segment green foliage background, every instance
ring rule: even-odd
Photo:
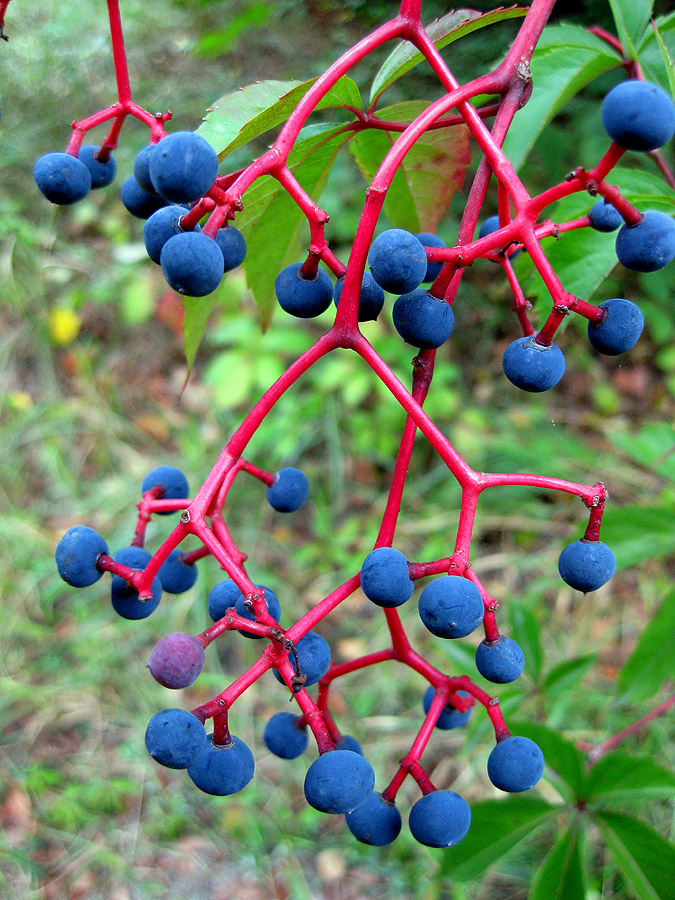
[[[52,551],[64,530],[79,521],[91,524],[116,548],[129,543],[141,479],[160,461],[180,465],[196,487],[250,404],[325,325],[274,318],[264,333],[242,272],[227,278],[187,385],[182,340],[170,327],[176,309],[141,245],[142,224],[126,215],[114,188],[61,211],[42,201],[30,178],[34,158],[66,144],[69,121],[112,101],[112,75],[103,0],[84,1],[77,9],[49,0],[38,7],[12,3],[8,15],[9,46],[2,46],[0,260],[4,288],[1,311],[0,476],[4,526],[0,532],[0,676],[4,701],[0,711],[0,881],[11,898],[329,898],[577,898],[672,897],[673,714],[657,719],[590,771],[576,744],[600,744],[672,693],[675,460],[672,269],[644,277],[613,271],[598,295],[636,298],[647,318],[646,334],[626,359],[603,359],[589,349],[580,322],[570,321],[560,341],[569,365],[564,380],[550,395],[523,397],[501,375],[501,353],[515,334],[507,290],[487,262],[469,273],[456,304],[456,331],[440,355],[427,409],[474,468],[549,473],[608,486],[611,496],[602,533],[619,560],[619,573],[605,589],[583,598],[557,578],[557,554],[582,531],[585,511],[571,500],[524,488],[487,493],[480,507],[474,553],[476,570],[503,605],[500,619],[527,653],[526,675],[499,693],[511,728],[540,740],[549,766],[535,796],[499,798],[484,774],[491,744],[484,716],[476,715],[464,734],[436,734],[424,758],[436,782],[468,797],[475,821],[467,840],[449,852],[425,851],[404,832],[396,845],[381,851],[356,844],[340,821],[313,812],[301,797],[306,758],[282,766],[263,749],[261,724],[288,701],[273,679],[237,702],[232,725],[256,753],[257,776],[247,790],[227,800],[199,796],[182,772],[158,771],[143,749],[148,718],[163,705],[195,706],[219,690],[255,658],[251,642],[223,639],[197,684],[177,697],[152,682],[144,667],[155,641],[165,632],[202,630],[207,594],[220,572],[207,562],[189,595],[164,599],[156,615],[142,622],[119,621],[110,608],[104,580],[86,591],[69,590],[55,575]],[[231,509],[232,529],[250,556],[252,577],[274,586],[293,619],[357,568],[376,535],[403,415],[356,358],[344,355],[322,361],[281,403],[252,444],[250,457],[268,469],[299,463],[313,484],[311,509],[280,521],[252,485],[237,486]],[[173,128],[195,128],[213,100],[255,80],[313,78],[359,35],[391,12],[391,3],[149,2],[122,5],[135,97],[150,110],[173,108]],[[393,667],[369,676],[352,675],[336,693],[337,721],[361,741],[382,785],[419,725],[423,686],[416,677]],[[539,133],[520,174],[534,194],[580,163],[592,164],[607,144],[599,123],[599,98],[621,75],[599,69],[597,78]],[[440,463],[420,439],[396,543],[414,559],[445,555],[456,525],[459,493]],[[347,253],[363,200],[363,183],[348,153],[340,151],[322,196],[338,255]],[[382,618],[356,596],[320,629],[341,659],[384,644]],[[492,63],[517,24],[506,22],[445,50],[461,81]],[[584,284],[610,271],[611,247],[564,240],[553,251]],[[442,645],[425,634],[413,611],[405,620],[415,642],[439,667],[471,672],[474,641]],[[385,316],[365,332],[405,382],[411,357]],[[421,68],[387,93],[387,104],[436,96],[434,83]],[[116,155],[122,183],[147,135],[131,122]],[[575,22],[612,24],[607,6],[566,10]],[[464,197],[459,191],[438,230],[449,240],[455,235]],[[653,202],[652,167],[630,161],[644,172],[625,180]],[[375,70],[360,66],[354,76],[366,97]],[[66,341],[57,324],[74,318],[81,331]],[[406,785],[401,804],[404,815],[417,795]],[[161,541],[163,523],[152,523],[151,549]],[[429,19],[446,11],[437,3],[424,4]],[[554,30],[545,57],[556,55]]]

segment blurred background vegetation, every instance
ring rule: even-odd
[[[236,704],[231,723],[256,754],[257,776],[243,793],[223,800],[199,794],[183,773],[157,769],[147,755],[142,740],[149,716],[166,705],[194,707],[215,694],[252,662],[258,649],[230,634],[213,647],[199,682],[176,697],[152,681],[144,667],[154,643],[167,631],[199,632],[206,626],[206,595],[220,575],[214,563],[202,562],[197,585],[186,596],[165,598],[152,618],[134,623],[114,616],[104,580],[84,591],[69,590],[56,576],[52,553],[63,531],[79,521],[97,528],[113,550],[130,542],[142,477],[160,462],[179,465],[196,488],[249,405],[327,323],[276,318],[263,334],[241,273],[229,275],[187,386],[178,305],[142,246],[142,223],[126,214],[114,185],[72,208],[56,209],[41,198],[32,181],[32,163],[40,154],[66,147],[71,121],[113,101],[113,82],[104,0],[80,0],[78,6],[47,0],[39,5],[12,3],[8,13],[9,44],[1,46],[0,268],[4,293],[0,310],[0,489],[4,508],[0,542],[0,676],[4,702],[0,708],[0,888],[13,898],[137,900],[223,898],[414,898],[418,900],[524,898],[552,839],[545,829],[475,881],[459,883],[443,869],[443,855],[417,845],[405,830],[393,847],[377,850],[356,843],[340,820],[313,812],[301,796],[307,758],[284,764],[262,745],[262,723],[288,701],[272,678]],[[468,273],[456,306],[456,332],[440,354],[427,409],[475,469],[533,471],[591,483],[602,478],[611,494],[602,535],[618,556],[619,572],[607,587],[585,598],[563,585],[557,574],[557,555],[584,528],[585,512],[579,501],[522,488],[488,492],[481,501],[474,550],[475,570],[503,605],[500,620],[525,649],[529,664],[521,681],[500,691],[507,718],[547,723],[573,741],[600,743],[666,698],[662,671],[620,679],[621,668],[666,596],[675,574],[674,267],[646,277],[616,271],[601,294],[639,299],[648,327],[627,358],[601,358],[585,343],[582,323],[570,321],[560,341],[568,362],[562,385],[545,396],[522,396],[501,375],[501,353],[517,332],[506,285],[487,262]],[[273,515],[255,484],[237,485],[229,511],[233,532],[250,556],[251,577],[276,589],[289,623],[359,567],[376,534],[404,416],[356,358],[334,355],[319,365],[283,400],[252,443],[249,457],[266,468],[300,464],[313,485],[310,507],[286,519]],[[393,3],[362,0],[258,3],[253,0],[150,0],[121,4],[135,98],[150,111],[173,109],[172,129],[195,129],[215,98],[258,79],[311,77],[393,9]],[[392,668],[351,676],[335,690],[336,719],[361,741],[382,786],[420,723],[423,686],[415,675]],[[429,447],[419,441],[395,544],[415,560],[444,556],[455,537],[459,492]],[[532,194],[559,180],[573,165],[593,163],[603,145],[598,100],[618,76],[615,72],[593,83],[545,130],[522,174]],[[477,713],[463,735],[437,733],[423,758],[438,786],[456,789],[472,802],[496,795],[484,772],[491,744],[485,717]],[[320,628],[339,660],[385,645],[383,618],[357,594]],[[332,213],[331,240],[344,258],[362,207],[363,185],[349,160],[340,158],[321,202]],[[506,23],[451,48],[454,72],[464,81],[497,59],[517,25]],[[404,619],[413,638],[434,663],[449,671],[468,671],[474,643],[431,640],[412,610]],[[620,898],[635,896],[591,833],[584,851],[593,867],[589,897]],[[412,353],[394,333],[389,312],[363,330],[405,382]],[[673,766],[673,717],[656,720],[625,744]],[[141,124],[129,122],[116,156],[121,184],[147,137]],[[557,17],[612,27],[607,6],[563,3]],[[665,838],[673,832],[672,805],[658,799],[638,811]],[[390,100],[433,95],[433,84],[421,71]],[[458,195],[439,233],[452,241],[462,209]],[[160,544],[166,524],[151,524],[150,549]],[[562,680],[546,676],[568,660],[578,660]],[[445,11],[440,3],[424,1],[428,20]],[[406,784],[401,805],[405,814],[416,793]],[[367,85],[371,65],[358,67],[356,79]]]

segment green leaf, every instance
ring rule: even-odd
[[[656,24],[652,23],[653,31],[662,56],[665,70],[667,74],[671,95],[675,97],[675,65],[663,38]]]
[[[270,80],[253,84],[222,97],[213,104],[198,132],[213,146],[221,160],[235,150],[286,121],[297,105],[317,79],[311,79],[304,82]],[[347,76],[343,76],[317,105],[316,109],[347,106],[361,107],[360,93],[354,81]]]
[[[609,0],[618,36],[623,48],[625,56],[633,60],[638,60],[637,48],[652,15],[653,0]]]
[[[264,176],[256,181],[244,195],[245,209],[237,218],[237,226],[247,240],[247,254],[244,265],[247,281],[258,307],[263,327],[269,323],[276,303],[274,280],[284,267],[299,259],[298,238],[301,227],[306,220],[301,210],[272,176]],[[305,128],[306,137],[297,143],[288,159],[289,167],[304,189],[315,199],[319,197],[338,151],[348,138],[335,123]]]
[[[555,772],[572,791],[576,800],[583,784],[584,772],[584,760],[581,753],[574,744],[564,738],[556,731],[544,725],[527,722],[509,722],[509,729],[512,734],[526,737],[535,742],[542,750],[547,767]]]
[[[426,29],[438,50],[471,33],[487,26],[510,19],[522,17],[528,13],[526,9],[512,7],[508,9],[499,9],[482,15],[475,10],[463,9],[452,11],[431,23]],[[370,100],[371,105],[393,83],[425,59],[409,42],[402,42],[396,47],[385,61],[376,75],[371,89]]]
[[[621,59],[607,44],[581,28],[570,25],[557,25],[545,30],[532,58],[531,69],[533,80],[533,94],[527,105],[515,115],[513,124],[504,143],[504,151],[516,170],[521,167],[540,133],[566,103],[595,78],[619,65]]]
[[[519,603],[511,603],[509,607],[509,615],[511,627],[511,635],[524,652],[526,661],[526,669],[535,682],[538,681],[541,670],[542,656],[542,650],[540,640],[540,630],[538,622],[531,610]]]
[[[675,96],[675,82],[672,60],[675,56],[675,12],[658,18],[654,21],[652,28],[646,30],[638,49],[639,55],[639,61],[647,80],[658,85]]]
[[[643,822],[629,816],[606,811],[597,811],[593,817],[603,836],[622,873],[640,900],[675,900],[675,847]]]
[[[671,423],[662,421],[645,424],[638,433],[617,432],[610,432],[609,436],[613,443],[619,448],[631,459],[637,462],[643,467],[664,477],[675,482],[675,429]]]
[[[384,204],[384,213],[394,226],[414,232],[424,231],[435,232],[455,193],[462,186],[466,169],[470,161],[469,133],[465,125],[427,131],[408,152],[403,163],[394,176]],[[350,142],[350,149],[365,180],[370,183],[397,135],[378,130],[369,129],[354,136]],[[379,113],[383,119],[410,123],[428,107],[424,101],[412,101],[383,109]]]
[[[592,654],[563,661],[550,669],[543,680],[541,687],[543,691],[555,690],[556,692],[566,691],[576,683],[597,660],[597,654]]]
[[[578,818],[571,826],[557,841],[547,856],[543,864],[537,872],[527,900],[583,900],[586,896],[586,888],[583,875]]]
[[[675,796],[675,773],[655,762],[650,756],[629,755],[621,751],[615,751],[601,758],[586,774],[583,792],[587,801],[604,803],[608,801],[647,800],[662,798],[670,798]]]
[[[534,831],[558,815],[563,807],[553,806],[535,797],[513,795],[504,800],[488,800],[472,804],[472,815],[470,831],[460,844],[444,851],[441,864],[441,877],[449,877],[458,881],[469,881],[483,877],[487,869],[519,844]]]
[[[188,373],[192,369],[196,356],[207,326],[209,318],[217,302],[217,293],[203,298],[187,298],[183,299],[184,316],[183,321],[184,343],[184,351],[186,356]]]
[[[671,503],[660,506],[625,506],[620,509],[608,508],[603,520],[602,529],[602,540],[611,547],[617,560],[617,568],[623,569],[648,559],[675,552],[675,528],[673,528],[673,511]]]
[[[640,701],[648,698],[658,691],[665,680],[675,678],[675,665],[673,659],[672,640],[675,633],[675,588],[667,595],[658,611],[650,620],[619,674],[619,687],[627,693],[632,701]]]
[[[195,47],[193,55],[199,58],[214,58],[233,50],[239,43],[240,38],[254,28],[260,27],[267,22],[272,10],[267,4],[254,2],[245,7],[239,14],[231,15],[226,25],[222,28],[202,36]]]

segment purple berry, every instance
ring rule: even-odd
[[[600,198],[593,206],[589,212],[589,216],[591,221],[591,226],[594,230],[605,233],[608,233],[616,230],[624,224],[623,218],[613,205],[603,198]]]
[[[644,328],[644,318],[641,311],[637,305],[622,298],[614,298],[600,303],[599,308],[606,310],[605,317],[601,322],[595,323],[588,322],[588,338],[593,347],[605,355],[616,356],[629,351],[637,342]]]
[[[149,171],[151,182],[158,193],[172,203],[193,202],[205,195],[212,186],[217,176],[219,163],[217,153],[204,138],[194,132],[182,131],[168,135],[156,144],[149,157]]]
[[[221,282],[224,272],[224,259],[217,243],[205,234],[195,231],[186,231],[169,238],[163,246],[160,253],[160,264],[167,283],[179,293],[192,297],[206,296],[214,291]]]
[[[541,778],[544,768],[544,758],[541,750],[535,742],[525,737],[510,736],[496,744],[490,754],[487,765],[488,776],[493,784],[502,791],[511,792],[520,792],[528,790],[535,786]]]
[[[484,640],[478,645],[476,652],[476,667],[482,676],[493,683],[509,683],[517,680],[523,672],[525,663],[523,652],[514,640],[504,635],[500,636],[495,642]]]
[[[380,793],[373,791],[365,801],[354,809],[345,814],[345,821],[350,831],[360,842],[373,846],[384,846],[390,844],[397,838],[402,826],[401,816],[394,803],[385,800]]]
[[[59,574],[64,581],[75,587],[87,587],[100,579],[103,572],[96,567],[96,561],[100,554],[108,554],[108,546],[102,537],[92,529],[87,526],[78,525],[71,528],[65,533],[56,548],[55,557]]]
[[[147,219],[160,208],[167,205],[167,201],[155,194],[144,191],[138,184],[134,176],[130,176],[123,184],[120,193],[120,198],[127,211],[136,218]]]
[[[148,667],[155,680],[167,688],[176,689],[184,688],[193,683],[201,672],[204,662],[204,647],[197,638],[188,634],[180,633],[170,633],[161,638],[153,650],[149,660]]]
[[[465,837],[469,829],[471,821],[471,810],[465,799],[455,792],[444,790],[435,790],[416,801],[411,810],[409,820],[409,827],[414,838],[423,845],[436,848],[443,848],[455,845]]]
[[[599,541],[589,541],[582,539],[574,542],[565,547],[560,556],[558,566],[561,577],[569,585],[575,589],[585,593],[596,590],[609,581],[616,572],[616,560],[610,548],[605,544]]]
[[[399,606],[409,600],[414,591],[414,583],[409,576],[408,561],[402,552],[390,547],[383,547],[372,550],[365,559],[361,569],[361,588],[368,599],[377,605],[386,608],[391,608]]]
[[[146,748],[153,759],[164,766],[176,769],[186,768],[193,763],[205,748],[207,740],[203,725],[195,715],[182,709],[171,708],[163,710],[155,714],[151,719],[146,730],[145,739]]]
[[[269,719],[264,730],[263,739],[266,746],[273,754],[282,759],[293,759],[301,755],[307,746],[308,740],[307,728],[300,725],[303,717],[287,712],[278,712]]]
[[[432,582],[425,587],[420,596],[419,603],[419,614],[427,629],[437,636],[450,639],[465,637],[474,631],[483,620],[485,611],[483,601],[478,587],[463,577],[448,575]]]
[[[105,162],[100,162],[97,157],[101,147],[94,145],[86,145],[81,147],[78,155],[78,159],[83,162],[89,171],[91,178],[91,189],[98,189],[107,186],[114,180],[117,170],[117,165],[111,153],[109,153],[108,158]]]
[[[184,562],[185,553],[176,547],[169,555],[157,573],[162,585],[163,589],[172,594],[180,594],[189,590],[196,582],[198,572],[195,564],[188,564]]]
[[[446,248],[445,242],[435,234],[422,232],[415,235],[415,236],[425,248]],[[427,268],[423,283],[432,283],[438,276],[443,266],[443,263],[437,262],[427,262]]]
[[[255,768],[254,758],[248,746],[239,738],[232,735],[229,743],[224,745],[213,744],[213,735],[209,735],[203,750],[194,762],[188,766],[188,776],[199,789],[208,794],[219,796],[231,795],[243,789],[252,779]]]
[[[645,152],[658,149],[670,140],[675,132],[675,107],[670,97],[660,88],[648,82],[636,80],[629,80],[621,83],[612,88],[603,100],[601,111],[602,123],[609,136],[621,146],[629,150]]]
[[[161,207],[147,219],[143,228],[143,234],[144,242],[149,258],[160,266],[161,252],[167,241],[175,235],[183,233],[180,223],[181,218],[187,213],[184,207],[175,205]],[[200,226],[196,225],[194,229],[195,234],[200,231]]]
[[[300,674],[304,674],[306,678],[304,685],[306,687],[319,682],[329,668],[331,660],[331,653],[329,644],[318,634],[310,631],[296,643],[295,648],[300,662]],[[298,675],[298,670],[294,654],[289,650],[288,659]],[[273,669],[274,676],[280,683],[284,683],[283,679],[278,670]]]
[[[182,471],[175,467],[167,465],[161,465],[152,470],[143,480],[141,489],[143,494],[156,487],[161,487],[162,491],[156,499],[170,500],[185,499],[189,498],[189,486],[186,478]],[[176,511],[168,510],[158,514],[169,515]]]
[[[396,329],[405,342],[421,349],[431,349],[439,347],[448,339],[454,328],[454,314],[450,305],[443,299],[436,298],[427,290],[419,288],[396,298],[393,309],[393,321]]]
[[[146,618],[155,611],[160,601],[162,593],[162,584],[157,576],[153,581],[151,587],[152,599],[145,601],[139,599],[138,591],[119,576],[113,574],[111,586],[111,603],[118,615],[129,620],[138,620]],[[151,558],[150,554],[142,547],[131,546],[119,549],[113,556],[114,560],[137,571],[145,568]]]
[[[639,272],[651,272],[659,270],[671,262],[675,256],[675,221],[667,214],[656,211],[647,211],[641,221],[635,225],[629,226],[624,224],[617,235],[615,247],[618,260],[627,268]]]
[[[367,800],[373,790],[375,781],[373,769],[365,758],[349,750],[336,750],[325,753],[313,762],[306,775],[304,786],[305,797],[310,805],[321,812],[336,814],[346,813],[354,809]]]
[[[309,483],[303,472],[296,468],[286,467],[276,472],[274,483],[266,490],[266,497],[271,506],[277,511],[285,513],[298,510],[306,503],[309,497]]]
[[[58,205],[70,205],[84,198],[91,187],[91,175],[85,163],[71,154],[60,152],[54,152],[42,156],[36,161],[33,172],[35,181],[42,194],[51,202]]]
[[[530,392],[543,392],[555,386],[563,376],[565,369],[565,360],[561,350],[553,343],[546,345],[538,343],[533,336],[525,336],[514,341],[506,349],[503,359],[503,370],[509,381],[520,389]]]
[[[314,318],[327,310],[330,305],[333,294],[333,287],[329,276],[322,269],[318,269],[315,277],[311,279],[304,279],[301,270],[304,263],[295,263],[282,270],[276,278],[275,283],[275,292],[279,303],[284,311],[296,317],[303,318]]]
[[[370,247],[368,261],[374,279],[383,289],[395,294],[404,294],[417,289],[427,275],[427,261],[425,249],[413,233],[400,229],[390,229],[377,236]]]
[[[233,226],[228,224],[227,226],[218,229],[215,240],[223,255],[224,261],[224,272],[226,273],[236,268],[242,264],[246,256],[247,250],[246,242],[241,232]]]

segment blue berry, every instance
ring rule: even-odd
[[[167,241],[175,235],[183,233],[179,223],[181,218],[185,215],[186,211],[184,207],[175,205],[161,207],[149,217],[143,226],[143,236],[146,250],[150,259],[157,264],[160,265],[161,251]],[[194,232],[200,232],[200,226],[196,225]]]
[[[481,238],[496,231],[500,228],[498,215],[493,215],[484,220],[479,230],[478,237]],[[522,248],[519,248],[508,254],[510,259],[512,260],[520,253]]]
[[[503,370],[509,381],[520,389],[530,392],[541,392],[550,389],[559,382],[565,372],[565,359],[561,350],[553,343],[546,345],[538,343],[533,336],[525,336],[514,341],[506,349],[503,359]]]
[[[347,813],[366,801],[374,788],[374,772],[365,758],[349,750],[337,750],[324,753],[312,763],[305,777],[304,787],[305,797],[310,805],[321,812],[336,814]]]
[[[603,126],[612,140],[626,149],[645,152],[657,149],[669,141],[675,132],[675,107],[670,97],[660,88],[653,84],[644,81],[630,80],[616,85],[604,98],[601,109],[601,115]]]
[[[336,743],[336,749],[350,750],[363,756],[363,751],[359,742],[352,736],[343,734]]]
[[[326,310],[330,305],[333,293],[332,283],[328,275],[322,269],[318,269],[316,276],[312,279],[306,279],[302,276],[301,269],[304,263],[295,263],[282,270],[275,280],[275,291],[278,302],[284,311],[299,318],[310,318],[318,316]]]
[[[193,763],[205,748],[207,740],[203,725],[195,715],[182,709],[171,708],[160,711],[153,716],[148,724],[145,736],[146,748],[154,760],[164,766],[175,769],[184,769]]]
[[[436,790],[421,797],[412,807],[409,819],[409,827],[414,838],[423,845],[436,848],[450,847],[456,844],[466,836],[471,822],[471,810],[465,799],[455,792],[446,790]]]
[[[166,201],[162,198],[154,194],[144,191],[138,184],[134,176],[130,176],[123,184],[120,193],[120,198],[127,211],[136,218],[147,219],[160,208],[167,205]]]
[[[126,582],[122,577],[113,574],[111,588],[111,603],[118,615],[129,620],[138,620],[146,618],[154,612],[160,601],[162,593],[162,584],[157,576],[153,581],[151,587],[152,599],[145,601],[140,600],[137,590]],[[115,561],[136,570],[143,570],[152,557],[143,547],[129,546],[119,550],[112,556]]]
[[[116,161],[110,153],[106,162],[101,162],[96,158],[100,148],[95,145],[85,145],[80,148],[78,155],[78,159],[83,162],[89,171],[91,178],[91,188],[96,189],[104,187],[110,184],[114,179],[116,175],[117,169]]]
[[[150,194],[156,194],[156,190],[150,176],[150,158],[155,147],[154,143],[143,147],[136,156],[134,163],[134,177],[137,183],[142,190]]]
[[[213,744],[213,735],[208,735],[206,744],[200,755],[187,769],[188,776],[199,789],[208,794],[220,796],[231,795],[243,789],[252,779],[255,768],[254,758],[248,746],[239,738],[232,735],[230,743],[223,745]]]
[[[184,131],[173,133],[155,144],[149,158],[149,172],[152,183],[157,192],[171,202],[178,203],[195,201],[205,195],[212,186],[217,176],[219,163],[217,153],[204,138],[193,132]]]
[[[592,207],[589,213],[592,228],[599,232],[608,233],[614,231],[624,224],[623,218],[613,205],[603,198],[600,198]]]
[[[441,248],[445,248],[447,244],[439,237],[431,233],[417,233],[416,237],[424,247]],[[437,262],[428,262],[425,276],[423,280],[424,283],[432,283],[438,276],[443,266],[443,263]]]
[[[208,613],[214,622],[222,618],[229,608],[234,608],[238,615],[255,622],[255,614],[245,605],[246,598],[234,582],[230,579],[225,579],[214,586],[208,595]],[[255,585],[265,590],[265,603],[270,614],[277,622],[280,617],[281,610],[277,596],[271,589],[263,585]],[[260,638],[261,636],[242,629],[238,629],[239,633],[249,638]]]
[[[247,251],[247,247],[245,239],[241,232],[230,224],[217,230],[215,241],[224,256],[224,271],[228,272],[236,268],[242,264],[246,256]]]
[[[527,738],[518,736],[509,736],[495,745],[488,758],[487,767],[488,776],[493,785],[503,791],[510,792],[520,792],[528,790],[535,786],[541,778],[544,768],[544,758],[541,750],[535,742]]]
[[[192,297],[206,296],[214,291],[221,282],[224,272],[224,259],[217,243],[206,235],[195,231],[187,231],[175,235],[167,240],[160,252],[160,264],[167,283],[179,293]]]
[[[427,270],[427,261],[425,249],[413,233],[400,229],[390,229],[377,236],[370,247],[368,260],[374,280],[385,290],[397,294],[402,294],[416,290],[425,278]]]
[[[409,575],[408,562],[403,553],[391,547],[382,547],[371,551],[366,558],[361,568],[361,588],[366,596],[377,605],[386,608],[393,608],[401,605],[411,598],[414,590],[414,584]]]
[[[144,494],[159,485],[164,489],[157,499],[170,500],[185,499],[189,498],[189,486],[186,477],[178,468],[167,465],[162,465],[152,470],[144,479],[142,483],[142,493]],[[167,515],[175,511],[164,511],[158,514]]]
[[[425,587],[419,598],[419,614],[427,629],[437,636],[451,639],[464,637],[473,632],[484,619],[484,604],[479,590],[476,585],[462,577],[448,575],[432,582]]]
[[[306,687],[319,682],[329,668],[331,660],[331,653],[329,644],[318,634],[310,631],[295,644],[300,664],[300,674],[304,674],[306,678],[304,685]],[[297,674],[298,672],[294,654],[289,650],[288,658]],[[283,679],[277,670],[273,669],[274,676],[280,683],[284,683]]]
[[[96,561],[100,554],[108,554],[108,546],[102,537],[92,529],[87,526],[78,525],[69,529],[60,540],[55,551],[55,559],[60,577],[69,584],[75,587],[86,587],[98,581],[103,573],[96,566]]]
[[[309,483],[303,472],[296,468],[286,467],[276,472],[274,483],[266,490],[266,498],[270,505],[277,511],[286,513],[298,510],[306,503],[309,497]]]
[[[376,320],[382,309],[384,302],[384,292],[374,279],[370,273],[364,271],[361,289],[359,297],[358,316],[358,321],[362,322],[367,321]],[[339,302],[344,284],[344,276],[336,282],[334,290],[334,301],[336,308]]]
[[[620,355],[630,350],[637,342],[644,328],[644,318],[641,311],[637,305],[625,299],[619,298],[614,298],[600,303],[599,308],[606,310],[605,318],[601,322],[595,323],[588,322],[588,338],[593,347],[603,354],[613,356]]]
[[[36,161],[33,172],[34,179],[40,191],[50,202],[60,205],[70,205],[84,198],[91,187],[91,175],[85,163],[70,154],[59,152],[54,152],[42,156]]]
[[[443,709],[435,726],[441,730],[450,730],[465,725],[469,720],[472,710],[471,706],[466,712],[461,712],[448,702]],[[425,692],[423,700],[423,706],[425,714],[428,713],[435,695],[434,687],[430,685]],[[462,696],[470,696],[467,692],[459,690],[457,693]]]
[[[401,830],[402,822],[400,813],[394,804],[384,799],[381,793],[373,791],[365,801],[354,809],[346,813],[345,820],[350,831],[360,842],[374,846],[384,846],[393,842],[398,836]]]
[[[642,221],[633,226],[623,225],[617,236],[615,247],[618,260],[628,269],[641,272],[652,272],[663,268],[675,258],[675,222],[669,215],[656,211],[647,211]]]
[[[300,725],[302,717],[288,712],[279,712],[272,716],[267,723],[264,731],[263,738],[266,747],[276,756],[283,759],[293,759],[301,755],[307,746],[308,740],[307,728]]]
[[[561,577],[569,585],[575,589],[585,593],[596,590],[609,581],[616,572],[616,560],[610,548],[605,544],[599,541],[589,541],[582,539],[574,542],[565,547],[560,556],[558,566]]]
[[[201,672],[204,662],[204,647],[198,639],[188,634],[178,632],[168,634],[161,638],[153,650],[149,660],[148,667],[155,680],[164,686],[171,689],[180,689],[188,686],[194,682]]]
[[[406,342],[421,349],[430,349],[439,347],[449,338],[454,326],[454,314],[452,308],[445,300],[434,297],[429,291],[420,288],[398,297],[393,306],[393,322],[397,331]]]
[[[475,660],[477,669],[482,676],[493,683],[509,683],[517,680],[523,672],[525,663],[523,652],[514,640],[501,634],[497,641],[491,642],[484,639],[477,647]]]
[[[157,573],[162,585],[163,589],[173,594],[179,594],[188,591],[196,582],[198,572],[195,564],[185,564],[184,559],[185,553],[176,547],[169,555]]]

